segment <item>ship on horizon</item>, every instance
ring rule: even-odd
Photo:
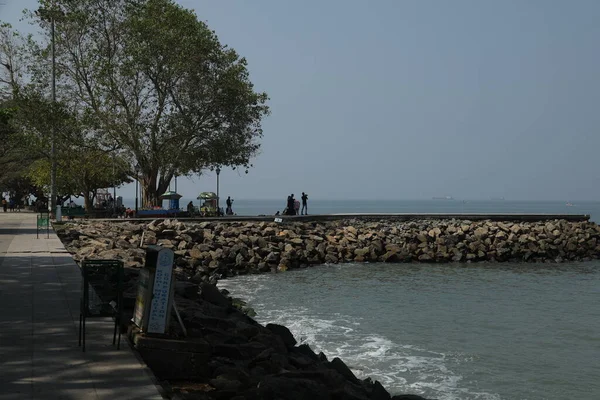
[[[443,196],[439,197],[432,197],[433,200],[453,200],[455,199],[451,196]]]

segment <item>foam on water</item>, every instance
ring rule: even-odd
[[[265,301],[263,297],[265,291],[264,276],[253,275],[226,280],[219,282],[219,287],[228,290],[232,296],[246,300],[257,313],[256,320],[261,323],[275,323],[287,326],[299,342],[309,344],[315,352],[323,351],[330,360],[338,356],[351,368],[358,378],[363,379],[367,377],[378,380],[393,394],[400,393],[416,393],[443,400],[465,399],[482,400],[496,400],[501,398],[495,394],[475,391],[462,385],[462,377],[447,367],[447,360],[463,363],[472,361],[469,356],[458,354],[448,355],[396,342],[370,331],[369,327],[361,323],[363,319],[338,313],[320,315],[317,311],[285,301]]]

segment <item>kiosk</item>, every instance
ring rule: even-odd
[[[183,196],[173,191],[168,191],[163,194],[160,197],[161,200],[169,200],[169,204],[168,209],[171,210],[179,210],[179,200]]]

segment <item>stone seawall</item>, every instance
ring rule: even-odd
[[[128,267],[139,267],[145,262],[143,246],[155,243],[175,250],[177,271],[198,282],[240,274],[285,270],[326,263],[367,262],[403,263],[410,262],[438,263],[453,262],[552,262],[588,260],[600,257],[600,228],[596,223],[559,220],[533,222],[471,221],[467,220],[367,221],[349,219],[340,221],[318,222],[219,222],[215,221],[194,223],[171,220],[157,220],[145,223],[82,222],[64,225],[58,232],[75,259],[81,260],[87,257],[123,259]]]

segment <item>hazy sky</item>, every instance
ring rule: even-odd
[[[221,194],[239,198],[285,198],[286,194],[306,191],[314,199],[372,198],[385,199],[415,199],[446,195],[470,199],[486,199],[503,196],[508,199],[600,200],[600,179],[597,172],[597,154],[600,150],[600,78],[600,1],[506,0],[437,1],[417,0],[331,0],[179,1],[184,7],[193,8],[226,43],[248,59],[251,78],[257,89],[269,93],[272,113],[264,122],[262,149],[248,175],[226,170],[221,173]],[[216,188],[215,175],[209,173],[188,183],[181,178],[177,189],[187,197]],[[35,8],[34,0],[0,0],[0,19],[17,24],[22,8]],[[120,193],[125,197],[133,197],[132,184]]]

